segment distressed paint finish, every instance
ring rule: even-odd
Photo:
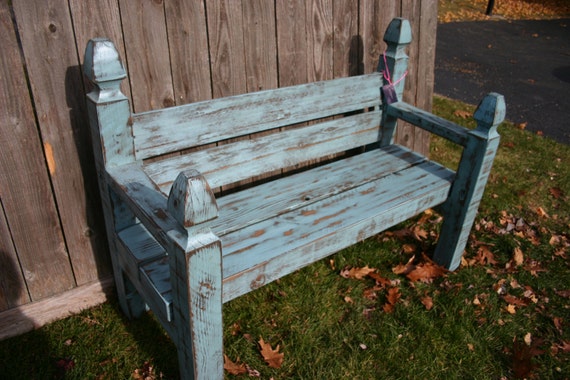
[[[436,253],[437,261],[452,268],[460,258],[499,142],[496,127],[504,117],[504,100],[494,93],[485,98],[475,115],[479,127],[473,132],[400,101],[390,104],[380,103],[380,87],[385,83],[379,73],[229,97],[131,115],[127,101],[118,88],[124,72],[113,45],[107,40],[91,40],[86,51],[85,71],[97,87],[87,97],[100,173],[100,181],[121,305],[131,317],[142,311],[141,295],[176,344],[182,379],[223,379],[222,304],[397,224],[429,208],[442,205],[445,219]],[[392,142],[398,118],[465,147],[458,174]],[[410,27],[406,20],[395,19],[384,36],[389,46],[386,55],[393,79],[406,72],[407,57],[403,49],[411,40]],[[211,190],[281,171],[287,174],[215,196]],[[356,152],[296,173],[289,169],[354,148]],[[398,97],[402,100],[403,81],[397,85]],[[384,116],[384,132],[379,126]]]
[[[94,88],[87,96],[87,106],[94,148],[95,161],[99,178],[99,186],[105,217],[106,230],[111,252],[111,258],[119,302],[126,315],[130,317],[140,316],[145,308],[144,301],[137,293],[131,281],[125,274],[118,255],[119,249],[119,244],[115,238],[116,232],[135,223],[134,215],[119,198],[110,192],[106,178],[106,168],[126,164],[134,161],[134,155],[131,131],[128,127],[130,112],[128,100],[120,91],[120,83],[126,76],[125,72],[113,43],[105,39],[95,39],[88,42],[85,53],[83,70],[88,79],[94,84]]]
[[[504,120],[506,112],[504,97],[495,93],[491,93],[482,100],[474,114],[477,124],[477,129],[468,132],[468,137],[457,172],[456,178],[448,199],[443,206],[444,218],[437,247],[434,254],[434,261],[453,270],[458,267],[483,194],[499,144],[500,137],[497,131],[498,125]]]

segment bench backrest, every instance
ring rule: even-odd
[[[138,159],[155,158],[145,167],[165,192],[180,170],[193,166],[205,176],[212,187],[223,186],[271,173],[277,170],[290,168],[331,155],[377,142],[379,138],[381,117],[379,110],[381,79],[379,74],[340,79],[225,98],[132,116],[135,151]],[[160,160],[161,155],[188,149],[197,149],[179,156],[169,157],[167,161]]]
[[[145,167],[164,191],[168,189],[180,169],[192,167],[204,174],[212,187],[222,186],[292,168],[340,153],[379,142],[381,130],[381,88],[385,81],[381,73],[325,81],[217,99],[130,115],[127,100],[120,92],[118,84],[126,76],[113,44],[109,40],[97,39],[88,43],[84,70],[96,87],[89,95],[94,107],[92,125],[98,125],[98,131],[94,130],[94,135],[100,134],[104,165],[117,165],[135,161],[144,161]],[[389,47],[381,64],[386,63],[396,77],[402,77],[407,61],[404,49],[411,39],[408,22],[398,20],[389,26],[385,39]],[[400,96],[404,85],[402,80],[396,89]]]

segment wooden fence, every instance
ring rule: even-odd
[[[0,0],[0,204],[0,328],[14,334],[99,300],[98,296],[109,283],[110,270],[86,116],[84,95],[87,84],[81,72],[83,52],[88,39],[98,36],[109,37],[114,41],[128,70],[129,80],[123,83],[123,91],[130,99],[133,110],[137,112],[252,91],[372,72],[385,45],[381,38],[389,22],[395,16],[407,17],[412,24],[413,42],[409,49],[410,69],[406,84],[406,101],[426,109],[431,107],[437,14],[437,0],[6,0]],[[399,130],[398,141],[421,152],[427,152],[428,137],[410,126],[402,125]],[[32,322],[13,328],[24,316]],[[54,313],[41,317],[42,310],[51,308]]]

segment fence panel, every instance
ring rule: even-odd
[[[3,49],[0,65],[0,207],[0,312],[109,277],[110,270],[85,109],[85,82],[80,69],[86,42],[92,37],[109,37],[115,43],[128,72],[129,80],[122,83],[122,90],[131,100],[131,107],[138,112],[229,95],[372,72],[376,70],[378,57],[385,50],[384,31],[393,17],[402,16],[410,19],[414,35],[409,51],[410,73],[406,82],[406,100],[424,109],[431,108],[437,15],[437,0],[282,0],[276,1],[254,0],[99,0],[95,3],[76,0],[50,0],[41,2],[0,0],[0,43]],[[428,153],[429,135],[402,123],[397,140],[421,152]],[[16,295],[7,295],[8,289],[19,289]]]

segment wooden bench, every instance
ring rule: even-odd
[[[136,318],[149,306],[177,346],[182,378],[213,379],[223,378],[222,304],[382,231],[439,204],[444,220],[434,259],[453,271],[459,264],[490,171],[499,141],[496,126],[504,119],[505,107],[502,95],[488,94],[476,110],[477,129],[471,131],[400,101],[388,101],[387,79],[382,72],[401,79],[405,74],[407,63],[405,48],[412,40],[408,21],[395,18],[384,36],[389,48],[380,60],[379,73],[350,77],[218,99],[131,115],[128,102],[118,87],[126,75],[114,46],[108,39],[91,39],[85,51],[84,72],[94,85],[87,97],[88,108],[107,230],[120,305],[126,314]],[[393,142],[398,118],[465,147],[457,173]],[[402,99],[403,79],[394,86],[397,99]]]

